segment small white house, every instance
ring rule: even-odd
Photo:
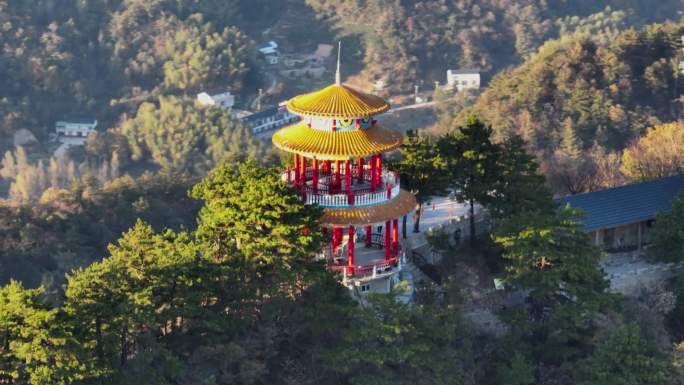
[[[69,137],[79,137],[86,138],[90,133],[94,131],[97,126],[98,121],[91,119],[71,119],[65,120],[57,121],[55,125],[56,132],[58,136]]]
[[[258,52],[262,55],[267,62],[272,65],[278,64],[280,53],[279,55],[278,48],[278,44],[274,41],[269,41],[269,42],[262,44],[257,47]]]
[[[480,89],[480,75],[479,70],[475,69],[458,69],[456,70],[447,70],[447,86],[452,89],[459,91],[466,89]]]
[[[229,109],[233,107],[235,103],[235,96],[228,92],[213,95],[203,92],[197,95],[197,101],[200,105],[205,106],[218,106],[225,109]]]
[[[261,45],[257,47],[258,50],[261,54],[266,55],[277,53],[278,44],[274,41],[269,41],[269,42],[261,44]]]

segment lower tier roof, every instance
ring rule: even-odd
[[[325,208],[321,221],[322,225],[339,227],[344,226],[361,226],[379,223],[383,223],[389,219],[399,218],[409,213],[415,208],[417,203],[414,195],[402,189],[398,196],[382,204],[352,208]]]
[[[370,156],[393,150],[401,146],[403,135],[399,132],[381,127],[376,124],[367,129],[356,129],[349,131],[324,131],[308,127],[305,123],[299,123],[281,129],[274,134],[272,140],[275,146],[285,151],[299,154],[308,158],[316,158],[320,160],[344,160]]]

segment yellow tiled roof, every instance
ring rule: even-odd
[[[383,99],[377,96],[361,92],[342,84],[333,84],[321,90],[314,92],[298,96],[288,102],[287,107],[291,112],[300,115],[334,118],[361,118],[379,114],[386,111],[390,108],[389,104]]]
[[[409,213],[416,207],[416,199],[412,194],[402,189],[399,195],[384,204],[354,208],[326,208],[321,219],[321,224],[329,226],[347,226],[351,225],[358,226],[378,223],[382,223],[389,219],[399,218]]]
[[[283,128],[273,135],[272,140],[275,146],[285,151],[299,154],[309,158],[315,157],[320,160],[345,160],[378,154],[398,148],[402,144],[403,135],[399,132],[383,128],[376,124],[367,129],[356,129],[349,131],[326,131],[310,128],[303,122]]]

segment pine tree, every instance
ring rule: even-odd
[[[565,156],[573,160],[577,160],[581,157],[582,153],[582,147],[580,139],[577,137],[572,119],[568,117],[563,122],[563,132],[561,144],[561,150]]]
[[[111,179],[115,179],[119,178],[120,174],[120,167],[119,152],[115,150],[112,154],[111,162],[110,165]]]
[[[491,192],[496,182],[501,178],[501,170],[498,166],[500,155],[500,148],[491,141],[492,129],[474,116],[470,116],[465,125],[442,137],[438,142],[439,152],[447,162],[452,186],[454,187],[456,200],[469,204],[470,240],[473,245],[476,240],[475,215],[475,202],[479,203],[485,206],[490,203],[493,198]]]
[[[17,174],[22,171],[27,169],[29,166],[28,158],[25,149],[21,146],[17,146],[15,153],[16,164],[16,168]]]
[[[431,141],[429,137],[422,137],[413,131],[408,131],[400,150],[401,159],[387,162],[387,168],[397,171],[400,175],[402,186],[406,188],[416,197],[417,203],[413,232],[419,232],[422,207],[430,197],[439,195],[445,191],[448,181],[445,177],[446,173],[444,171],[446,164],[438,153],[437,148]],[[403,216],[403,237],[406,238],[406,216]]]
[[[635,324],[628,324],[618,329],[589,357],[579,363],[578,368],[579,385],[663,385],[670,384],[673,373],[669,370],[667,357],[658,351],[656,346],[642,337],[639,326]]]
[[[8,179],[12,179],[16,178],[17,172],[17,167],[14,156],[12,152],[8,150],[5,153],[2,161],[2,165],[0,169],[0,177],[6,178]]]
[[[83,379],[88,375],[89,366],[73,336],[72,331],[59,315],[57,309],[51,309],[37,299],[43,294],[43,289],[26,289],[15,280],[0,289],[0,332],[2,332],[0,354],[0,382],[29,384],[33,385],[56,384],[67,385]]]
[[[56,158],[51,158],[50,161],[48,168],[48,176],[50,183],[51,187],[56,189],[61,187],[59,181],[60,174],[59,166],[58,162]]]

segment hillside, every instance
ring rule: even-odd
[[[470,112],[476,112],[490,122],[499,136],[511,133],[520,133],[532,142],[535,150],[551,152],[559,146],[564,127],[570,125],[586,148],[596,142],[610,149],[622,148],[632,139],[643,134],[648,126],[661,121],[668,121],[676,118],[672,103],[679,86],[675,69],[678,61],[679,38],[684,30],[684,24],[653,24],[640,31],[626,30],[608,45],[600,46],[586,34],[548,42],[531,58],[515,69],[501,73],[493,79],[489,87],[479,98]]]
[[[343,35],[357,37],[360,42],[361,58],[366,65],[363,75],[367,80],[387,79],[393,91],[410,91],[417,80],[431,81],[438,80],[443,81],[444,71],[451,67],[479,67],[489,76],[506,67],[517,64],[534,53],[547,40],[581,31],[611,35],[630,26],[640,26],[646,23],[676,17],[681,2],[669,0],[654,3],[646,0],[620,1],[607,0],[597,1],[532,0],[520,1],[506,1],[490,0],[390,1],[374,0],[368,1],[306,0],[319,14],[325,16]]]

